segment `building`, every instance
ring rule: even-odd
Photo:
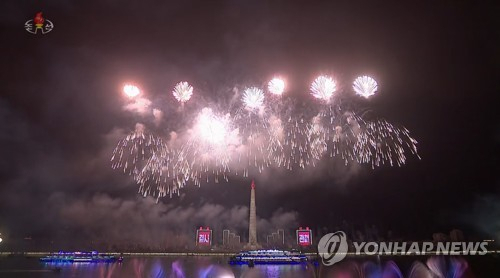
[[[278,240],[282,243],[283,247],[285,244],[285,239],[284,230],[282,229],[278,229],[277,232],[278,236]]]
[[[255,184],[253,180],[252,179],[251,188],[250,210],[249,221],[249,236],[248,243],[245,247],[245,249],[249,249],[251,250],[257,249],[261,248],[257,241],[256,220],[256,214],[255,193]]]
[[[240,236],[233,233],[226,229],[227,230],[223,230],[223,247],[226,249],[230,249],[239,248],[241,245]]]
[[[283,229],[279,229],[275,232],[274,232],[266,237],[267,246],[270,248],[284,247],[285,245],[284,231]]]
[[[227,246],[229,244],[229,240],[230,230],[223,230],[223,246]]]

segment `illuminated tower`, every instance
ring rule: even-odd
[[[255,194],[255,184],[253,180],[252,179],[251,188],[251,195],[250,206],[249,227],[249,241],[247,247],[247,248],[251,249],[255,249],[260,248],[260,247],[257,242],[256,221],[256,215]]]

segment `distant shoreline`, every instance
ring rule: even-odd
[[[100,254],[107,255],[121,256],[128,257],[199,257],[208,256],[225,257],[236,256],[240,252],[100,252]],[[47,256],[53,253],[57,253],[59,251],[55,251],[51,252],[0,252],[0,257],[16,256],[33,257],[40,257]],[[357,254],[354,252],[348,252],[346,257],[412,257],[419,256],[426,257],[436,255],[431,252],[427,254],[423,255],[409,254],[411,255],[397,255]],[[304,252],[303,254],[310,258],[318,258],[318,254],[315,252]],[[500,250],[490,250],[487,252],[489,255],[500,254]],[[454,255],[464,255],[459,253]]]
[[[199,256],[216,256],[225,257],[237,255],[240,252],[100,252],[100,254],[106,255],[110,255],[130,257],[162,257]],[[56,253],[57,251],[52,252],[0,252],[0,257],[11,256],[39,257],[47,256],[53,253]],[[317,256],[317,253],[303,253],[307,256]]]

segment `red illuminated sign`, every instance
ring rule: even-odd
[[[200,227],[199,231],[198,229],[197,232],[197,240],[196,242],[198,246],[210,246],[211,244],[211,240],[212,230],[211,230],[207,227],[208,228],[204,229]]]
[[[306,246],[311,245],[310,236],[310,232],[308,231],[299,231],[298,234],[298,241],[299,245]]]
[[[200,231],[198,234],[198,244],[201,245],[210,245],[210,231]]]
[[[312,245],[312,235],[311,231],[307,226],[305,230],[302,227],[297,230],[297,241],[298,245],[303,246],[308,246]]]

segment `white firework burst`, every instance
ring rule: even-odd
[[[285,89],[285,83],[283,79],[279,78],[273,78],[268,84],[268,88],[269,92],[275,95],[282,95]]]
[[[329,101],[333,94],[336,90],[336,84],[334,80],[330,77],[328,76],[320,76],[315,79],[311,85],[311,92],[313,96],[317,98],[325,101]]]
[[[244,94],[242,100],[247,108],[250,109],[258,109],[262,107],[263,105],[264,99],[264,95],[262,90],[258,88],[254,87],[250,87],[252,88],[247,88],[244,92]]]
[[[361,76],[357,78],[356,79],[353,84],[353,89],[357,95],[367,98],[373,95],[374,95],[378,88],[377,82],[372,78],[368,76]]]
[[[219,145],[224,144],[225,141],[229,132],[229,121],[227,117],[219,117],[213,113],[212,109],[208,108],[204,108],[199,115],[196,123],[195,128],[198,139],[212,145]]]
[[[191,97],[193,93],[193,87],[187,82],[179,82],[175,87],[173,91],[173,94],[174,96],[179,102],[184,103],[188,101]]]
[[[133,98],[140,94],[140,90],[137,86],[130,84],[126,84],[123,89],[124,93],[130,98]]]

